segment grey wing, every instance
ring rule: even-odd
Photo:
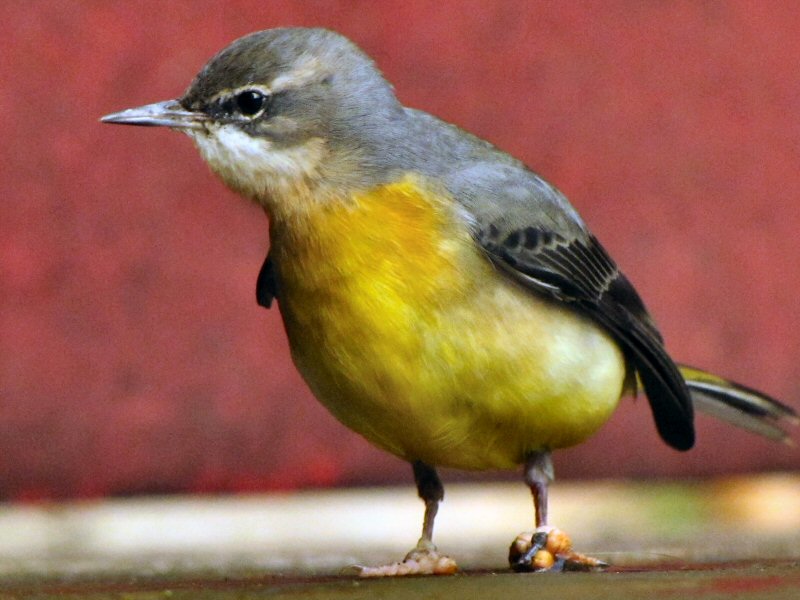
[[[491,169],[482,164],[479,177],[475,177],[476,172],[456,174],[448,187],[468,213],[473,225],[475,239],[501,271],[533,291],[552,298],[586,315],[608,331],[620,345],[627,359],[638,374],[648,398],[659,434],[670,445],[683,451],[694,444],[693,406],[685,381],[664,347],[662,339],[638,294],[594,236],[589,233],[582,221],[563,195],[530,171],[505,165]]]

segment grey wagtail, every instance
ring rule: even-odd
[[[436,466],[476,470],[522,467],[534,501],[536,531],[513,541],[509,560],[515,570],[598,569],[604,563],[573,552],[568,537],[547,523],[547,491],[553,476],[551,451],[584,442],[608,420],[623,395],[643,390],[649,400],[658,433],[673,449],[688,450],[694,442],[693,412],[698,407],[774,440],[789,440],[780,422],[798,422],[795,411],[764,394],[697,369],[677,365],[666,352],[662,338],[636,291],[563,195],[519,161],[477,137],[424,112],[402,106],[373,61],[345,37],[324,29],[287,28],[258,32],[239,39],[211,59],[180,98],[104,116],[103,122],[170,127],[189,134],[209,166],[229,187],[262,206],[269,218],[270,250],[257,281],[257,301],[266,308],[277,298],[295,364],[313,392],[338,420],[379,447],[411,463],[425,512],[421,537],[415,549],[399,564],[361,568],[362,576],[454,572],[455,561],[438,553],[432,541],[434,519],[444,494]]]

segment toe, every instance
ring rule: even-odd
[[[513,541],[509,550],[509,563],[512,569],[519,572],[566,571],[598,571],[609,567],[605,562],[573,551],[571,539],[566,533],[556,528],[540,528],[535,531],[521,534]]]
[[[453,575],[459,570],[455,561],[448,556],[442,555],[435,551],[415,549],[406,556],[403,561],[376,567],[359,566],[354,568],[357,575],[364,578],[389,577],[416,575]]]

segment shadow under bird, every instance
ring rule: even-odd
[[[623,395],[645,392],[660,435],[673,449],[688,450],[694,442],[693,412],[699,408],[771,439],[789,441],[780,423],[798,422],[794,410],[757,391],[673,361],[639,295],[563,195],[519,161],[477,137],[424,112],[402,106],[373,61],[345,37],[324,29],[287,28],[258,32],[239,39],[211,59],[180,98],[107,115],[103,122],[172,127],[189,135],[213,171],[231,188],[262,206],[269,218],[270,251],[257,279],[257,301],[267,308],[277,298],[295,364],[313,392],[336,418],[374,444],[410,463],[425,510],[421,539],[405,559],[392,565],[358,568],[362,576],[455,572],[455,561],[437,552],[432,540],[434,521],[443,493],[436,466],[475,470],[522,468],[533,495],[536,531],[520,535],[512,544],[509,559],[515,570],[600,569],[604,563],[573,551],[568,537],[547,522],[547,493],[553,474],[550,452],[584,442],[608,420]]]

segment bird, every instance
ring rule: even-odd
[[[270,248],[256,281],[256,301],[267,309],[277,300],[294,364],[317,399],[339,420],[371,443],[410,463],[424,510],[421,538],[405,559],[389,565],[359,567],[359,575],[449,574],[458,570],[455,560],[439,552],[433,542],[434,521],[445,492],[436,468],[479,470],[520,468],[533,497],[535,528],[512,541],[508,562],[515,571],[600,570],[604,562],[573,551],[569,536],[548,521],[548,490],[553,477],[552,452],[584,442],[606,423],[624,396],[644,393],[651,407],[657,433],[672,448],[685,452],[695,443],[694,414],[698,408],[774,440],[790,442],[785,426],[799,422],[795,409],[765,394],[703,370],[674,362],[642,298],[564,195],[520,161],[489,143],[424,111],[404,106],[373,60],[347,37],[325,28],[278,28],[256,32],[236,40],[209,60],[181,97],[110,114],[100,120],[107,123],[166,127],[188,134],[211,169],[229,188],[259,205],[268,217]]]

